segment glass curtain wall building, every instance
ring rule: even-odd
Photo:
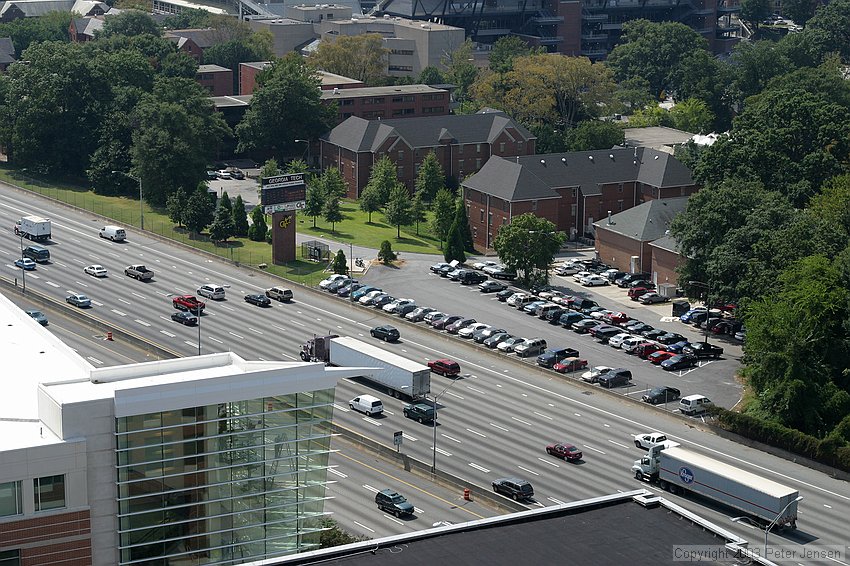
[[[116,418],[117,478],[120,564],[181,565],[231,564],[311,550],[317,546],[324,506],[334,389],[323,389],[284,395],[206,405]]]

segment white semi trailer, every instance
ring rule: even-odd
[[[660,444],[651,446],[646,456],[634,462],[632,471],[637,479],[650,481],[673,493],[692,492],[743,512],[764,527],[774,524],[780,526],[789,525],[796,529],[798,491],[715,459],[677,446],[668,447]]]

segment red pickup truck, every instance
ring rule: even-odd
[[[205,309],[205,302],[199,301],[194,295],[183,295],[179,296],[173,297],[172,302],[175,309],[192,312],[198,314]]]

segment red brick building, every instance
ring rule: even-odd
[[[676,283],[675,269],[680,259],[675,247],[675,241],[669,237],[669,228],[674,218],[686,209],[688,197],[679,197],[650,201],[595,223],[596,233],[596,251],[600,260],[623,271],[651,273],[652,281],[658,283]]]
[[[323,103],[328,104],[336,102],[338,106],[338,124],[352,116],[356,116],[368,120],[394,118],[407,118],[421,116],[441,116],[449,114],[450,95],[448,91],[421,84],[392,86],[323,90],[321,97]]]
[[[196,79],[198,83],[209,91],[211,96],[229,96],[233,94],[233,73],[230,69],[216,65],[199,65],[196,75]]]
[[[499,228],[516,216],[531,212],[552,221],[558,230],[565,232],[573,239],[577,237],[594,237],[594,222],[610,213],[618,213],[648,201],[686,196],[697,190],[688,168],[668,153],[646,148],[634,148],[525,156],[509,159],[493,157],[474,175],[464,180],[462,188],[475,244],[486,249],[491,248]]]
[[[203,54],[206,49],[217,43],[222,43],[221,32],[213,29],[184,29],[182,30],[172,30],[164,32],[163,37],[174,43],[179,51],[185,52],[199,62],[203,62]]]
[[[321,168],[338,167],[347,183],[349,198],[358,198],[369,179],[372,165],[385,155],[397,164],[398,179],[412,191],[419,166],[429,152],[434,151],[449,182],[476,172],[493,156],[534,155],[537,139],[526,129],[501,112],[491,112],[469,115],[454,115],[383,120],[365,120],[353,115],[320,139]]]

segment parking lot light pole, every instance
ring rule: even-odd
[[[120,174],[138,182],[139,189],[140,211],[140,226],[141,230],[144,230],[143,202],[143,196],[142,181],[140,177],[136,177],[126,172],[112,170],[112,174]]]
[[[309,140],[303,139],[295,139],[294,142],[297,143],[305,143],[306,145],[305,153],[302,154],[302,158],[305,158],[307,163],[308,169],[310,168],[310,144]]]
[[[706,308],[705,333],[704,341],[707,345],[708,342],[708,334],[709,330],[708,326],[708,322],[710,311],[710,283],[706,283],[692,280],[688,282],[689,285],[706,289],[706,302],[705,300]]]
[[[434,395],[433,399],[434,405],[433,434],[433,443],[432,473],[436,472],[437,437],[438,415],[438,399],[459,381],[458,378],[446,387],[439,393]]]

